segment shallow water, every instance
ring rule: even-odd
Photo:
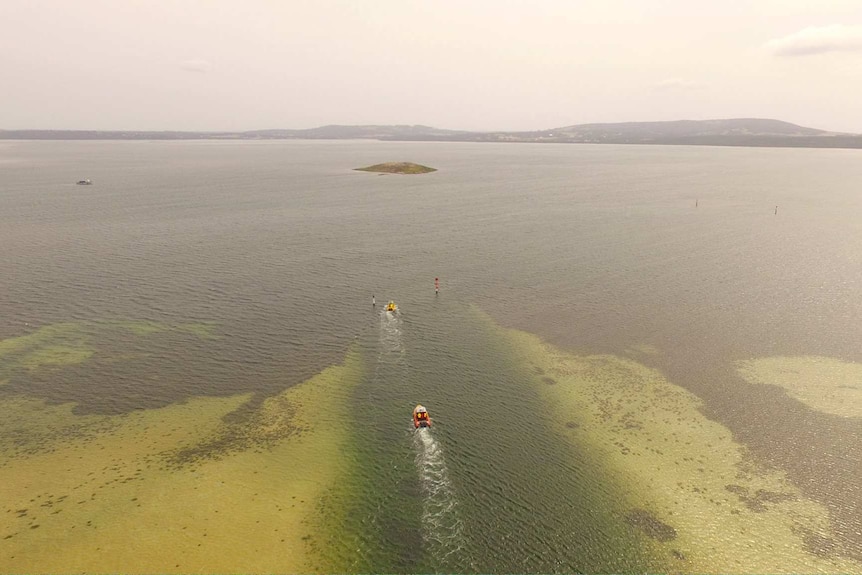
[[[858,151],[718,148],[332,142],[20,142],[0,144],[0,243],[1,341],[24,336],[41,327],[64,323],[79,325],[76,338],[56,341],[25,357],[0,356],[0,400],[22,396],[56,404],[73,403],[76,416],[113,416],[168,406],[196,397],[253,397],[233,417],[241,420],[268,398],[342,360],[350,343],[358,340],[366,370],[352,397],[353,442],[358,461],[354,487],[332,496],[352,511],[346,521],[359,546],[332,544],[332,556],[356,570],[545,571],[667,569],[631,522],[591,452],[571,446],[552,429],[533,374],[470,309],[475,304],[501,325],[531,332],[563,349],[586,355],[600,353],[634,358],[701,399],[703,413],[729,430],[756,460],[785,474],[802,495],[826,507],[843,553],[862,561],[862,420],[814,410],[775,385],[750,384],[738,373],[737,362],[766,357],[815,356],[861,364],[862,200],[855,185],[862,180],[862,156]],[[441,456],[432,482],[409,424],[410,409],[421,401],[436,421],[429,435]],[[355,167],[391,160],[408,160],[439,168],[434,174],[409,177],[352,172]],[[402,314],[390,319],[380,309],[387,299],[397,300]],[[119,322],[174,326],[163,330],[116,328]],[[430,517],[439,517],[455,539],[440,538]],[[176,326],[203,325],[207,336]],[[93,186],[73,185],[87,177]]]

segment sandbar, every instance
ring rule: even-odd
[[[533,384],[546,401],[549,424],[577,450],[588,450],[600,464],[602,480],[620,492],[628,509],[620,519],[642,535],[643,543],[668,571],[741,573],[862,572],[862,566],[842,556],[832,536],[828,512],[822,505],[803,496],[782,471],[762,467],[726,427],[703,416],[701,399],[668,380],[659,372],[628,358],[611,355],[577,355],[547,344],[533,334],[496,327],[509,342],[514,356],[527,367]],[[645,347],[653,356],[661,350]]]
[[[817,356],[800,356],[796,357],[776,357],[762,358],[738,362],[737,366],[741,376],[751,383],[780,386],[792,397],[817,411],[845,417],[862,417],[862,364],[843,361],[833,358]]]
[[[0,512],[0,561],[4,572],[78,572],[101,573],[327,572],[340,569],[323,556],[326,526],[338,523],[320,517],[318,501],[346,472],[345,430],[337,423],[351,389],[359,380],[361,369],[359,354],[351,351],[342,365],[332,366],[312,378],[263,401],[243,418],[226,418],[247,403],[251,396],[199,397],[165,407],[114,416],[73,414],[74,404],[50,405],[17,395],[0,400],[0,412],[15,415],[0,420],[0,483],[3,487],[3,508]]]

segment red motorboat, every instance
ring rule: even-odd
[[[426,408],[421,405],[417,405],[413,411],[413,420],[415,428],[424,427],[430,427],[431,423],[431,420]]]

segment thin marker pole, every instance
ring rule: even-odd
[[[439,293],[439,278],[437,277],[435,277],[435,295]]]

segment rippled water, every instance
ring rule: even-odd
[[[367,487],[353,514],[365,542],[364,567],[374,570],[631,571],[650,563],[626,538],[613,491],[595,483],[589,454],[570,454],[542,422],[542,404],[521,382],[528,376],[469,310],[475,305],[500,322],[580,353],[621,353],[637,345],[663,350],[646,362],[704,400],[706,415],[724,424],[762,461],[787,472],[804,493],[827,506],[849,548],[862,551],[861,422],[812,411],[774,387],[746,385],[732,362],[762,356],[821,355],[862,363],[862,194],[862,153],[842,150],[333,142],[0,142],[0,311],[0,339],[23,335],[44,324],[125,320],[214,324],[220,340],[204,340],[180,330],[154,334],[143,354],[134,339],[91,334],[108,360],[65,371],[61,386],[51,377],[14,373],[0,395],[27,394],[55,403],[73,401],[79,414],[114,414],[167,405],[189,397],[253,392],[259,401],[340,361],[350,343],[359,341],[369,367],[355,394],[357,443],[364,452]],[[434,174],[407,177],[352,172],[351,167],[404,159],[439,168]],[[418,435],[411,432],[410,411],[420,401],[429,408],[436,425]],[[402,311],[392,318],[380,309],[391,298]],[[93,186],[73,185],[87,177]]]

